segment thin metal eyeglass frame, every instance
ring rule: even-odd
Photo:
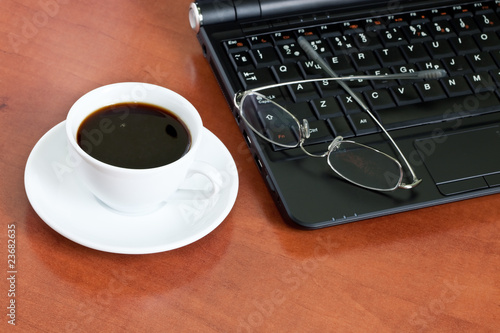
[[[334,172],[342,178],[355,185],[368,189],[378,191],[392,191],[398,188],[407,188],[405,184],[402,185],[403,169],[399,161],[393,157],[372,147],[349,140],[344,140],[342,136],[338,136],[329,144],[327,151],[319,155],[311,153],[302,145],[310,135],[308,121],[304,118],[302,124],[296,117],[282,106],[256,91],[259,91],[278,86],[284,86],[289,84],[293,84],[293,82],[288,83],[262,87],[246,91],[234,97],[240,102],[236,104],[240,112],[240,116],[244,120],[246,124],[253,132],[266,141],[285,148],[293,148],[300,147],[303,152],[308,156],[318,158],[327,158],[327,163],[332,170]],[[350,143],[376,152],[390,159],[398,166],[399,172],[398,182],[395,186],[388,188],[378,188],[359,183],[345,176],[334,167],[330,160],[330,154],[334,153],[339,148],[342,143]],[[267,100],[287,114],[295,123],[298,131],[299,139],[296,144],[285,144],[276,142],[267,137],[254,127],[246,117],[242,108],[243,103],[246,97],[251,95],[259,97]],[[296,82],[304,84],[305,80]],[[308,80],[313,82],[318,80]],[[404,185],[406,187],[400,187]]]
[[[446,71],[442,70],[427,70],[410,73],[404,73],[384,75],[356,75],[339,77],[319,55],[304,37],[299,37],[298,41],[300,45],[309,56],[320,65],[323,70],[331,76],[327,78],[311,79],[280,83],[251,89],[235,95],[234,101],[245,123],[258,135],[267,141],[272,142],[254,128],[242,114],[243,110],[241,109],[242,103],[247,96],[252,94],[260,96],[267,99],[279,107],[291,116],[297,122],[300,139],[298,143],[292,146],[275,143],[282,146],[291,148],[299,146],[308,156],[315,157],[325,157],[337,149],[342,142],[353,143],[373,150],[384,155],[397,163],[403,174],[404,172],[398,160],[387,154],[371,147],[357,143],[353,141],[345,140],[341,137],[335,138],[329,146],[328,151],[320,155],[311,154],[303,146],[303,142],[310,136],[309,129],[307,120],[303,119],[303,124],[291,113],[283,107],[268,98],[264,95],[259,93],[260,91],[290,85],[315,82],[332,81],[338,81],[340,86],[349,94],[382,130],[396,150],[405,164],[412,177],[412,184],[402,183],[401,178],[397,186],[392,189],[382,189],[372,188],[355,182],[345,177],[332,167],[328,158],[328,165],[338,174],[345,179],[356,185],[374,190],[385,191],[393,190],[397,188],[406,189],[411,189],[418,185],[421,181],[417,176],[401,150],[383,126],[364,103],[352,90],[344,81],[363,80],[384,80],[407,79],[435,79],[443,77],[447,75]]]

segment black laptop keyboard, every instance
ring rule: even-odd
[[[380,75],[430,69],[445,69],[449,76],[438,80],[396,81],[392,80],[350,81],[349,86],[362,98],[388,130],[404,128],[498,111],[500,104],[500,3],[489,1],[460,6],[433,9],[354,21],[312,25],[308,23],[306,28],[283,30],[262,34],[252,34],[245,38],[228,40],[223,43],[243,90],[277,83],[325,77],[325,73],[313,61],[309,60],[297,42],[298,36],[305,36],[339,76],[363,74]],[[284,105],[300,119],[308,119],[311,126],[311,144],[332,140],[334,136],[350,137],[374,133],[380,131],[370,118],[359,106],[336,82],[303,83],[273,90],[276,101]]]

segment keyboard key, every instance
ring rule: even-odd
[[[500,70],[495,70],[497,71],[491,71],[490,73],[493,78],[495,81],[498,87],[500,87]]]
[[[476,23],[472,17],[461,17],[452,20],[452,23],[459,36],[463,36],[467,34],[475,34],[480,32],[480,30]]]
[[[495,4],[478,2],[474,4],[475,13],[476,15],[480,15],[486,13],[490,13],[494,12],[494,8],[496,8],[496,6]]]
[[[408,26],[407,15],[402,15],[398,14],[400,15],[395,15],[388,19],[389,24],[389,28],[398,27],[403,27]]]
[[[303,76],[300,74],[299,69],[296,64],[283,64],[281,65],[274,66],[273,65],[272,70],[277,79],[277,81],[281,83],[285,82],[298,81],[303,79]]]
[[[352,62],[352,60],[349,56],[345,55],[339,55],[341,56],[336,56],[328,58],[328,63],[333,71],[338,75],[343,74],[351,74],[356,71]]]
[[[376,80],[370,80],[371,85],[376,89],[385,88],[398,85],[398,80],[390,79],[380,79]],[[367,71],[369,75],[375,75],[383,78],[385,75],[389,75],[393,73],[389,68],[383,68],[375,70],[371,71]]]
[[[431,59],[423,44],[408,44],[410,45],[403,46],[401,49],[406,58],[409,64],[410,63],[414,63],[416,62],[429,60]]]
[[[452,57],[444,59],[442,61],[444,65],[446,70],[448,71],[449,75],[453,75],[464,74],[472,72],[472,68],[470,67],[469,63],[464,56],[455,56],[457,57]]]
[[[406,63],[406,61],[402,53],[399,49],[400,48],[392,47],[391,48],[381,49],[376,51],[378,58],[381,62],[383,67],[389,67],[398,65],[402,65]]]
[[[457,37],[452,37],[449,41],[453,48],[457,54],[461,54],[474,53],[478,51],[478,46],[474,39],[471,35],[463,35],[465,36]]]
[[[249,47],[247,40],[242,38],[243,39],[235,39],[224,42],[224,44],[227,50],[231,52],[236,51],[247,50]]]
[[[358,71],[364,71],[376,69],[380,68],[380,65],[377,60],[373,52],[369,51],[363,51],[365,52],[353,53],[352,52],[351,56],[356,67],[357,67]]]
[[[491,56],[488,52],[480,52],[482,53],[470,54],[466,56],[473,68],[476,72],[492,70],[497,68],[497,66],[495,62]]]
[[[285,63],[290,62],[296,62],[302,60],[306,60],[306,57],[304,52],[300,46],[296,43],[292,43],[288,44],[282,44],[278,46],[278,50],[283,62]]]
[[[431,80],[429,81],[419,82],[415,83],[416,88],[425,102],[430,101],[441,99],[445,99],[447,96],[440,84],[438,80]]]
[[[319,34],[316,28],[304,28],[296,30],[297,36],[302,36],[309,40],[316,39],[317,41]]]
[[[361,79],[352,79],[350,80],[343,81],[352,89],[355,90],[365,90],[369,88],[371,88],[369,80]],[[365,74],[362,72],[355,72],[348,75],[351,76],[360,76]]]
[[[338,117],[334,117],[329,119],[328,122],[333,130],[334,135],[336,136],[340,136],[348,138],[348,137],[352,137],[355,135],[352,129],[347,120],[344,116],[340,116]]]
[[[368,32],[373,32],[387,29],[387,28],[382,19],[378,18],[370,18],[365,20],[365,30]]]
[[[332,96],[336,96],[342,93],[345,93],[344,89],[338,84],[338,82],[330,80],[324,80],[317,83],[319,87],[321,95],[324,97]]]
[[[353,38],[355,42],[359,49],[372,49],[381,48],[382,44],[378,37],[377,33],[373,31],[368,31],[370,32],[363,32],[353,35]]]
[[[372,110],[376,110],[375,111],[383,109],[391,108],[397,106],[390,94],[388,90],[384,89],[380,89],[378,90],[372,90],[364,92],[364,96]]]
[[[455,53],[453,49],[447,40],[435,40],[437,41],[426,42],[425,45],[430,53],[431,57],[435,59],[438,58],[450,57],[455,55]]]
[[[343,22],[345,23],[341,24],[343,33],[345,35],[353,35],[358,33],[362,33],[364,30],[365,29],[361,26],[359,21],[354,21],[352,22]]]
[[[252,69],[254,66],[249,52],[248,51],[244,51],[240,52],[230,53],[230,57],[235,68],[240,70],[247,69]]]
[[[276,45],[279,45],[293,43],[295,42],[295,37],[293,33],[291,32],[277,32],[271,35]]]
[[[444,78],[440,80],[444,88],[444,89],[448,96],[452,97],[468,95],[472,93],[472,91],[466,79],[462,76],[453,76],[448,78]]]
[[[410,25],[425,24],[430,22],[432,17],[435,15],[429,11],[421,11],[419,12],[412,12],[407,15],[407,21],[408,21]]]
[[[486,51],[495,50],[500,49],[500,39],[496,33],[492,32],[484,32],[486,33],[478,34],[474,35],[475,40],[481,49],[481,50]]]
[[[410,84],[400,86],[394,87],[393,86],[390,90],[395,99],[396,103],[400,106],[419,103],[423,101],[420,96],[414,86]]]
[[[428,29],[431,33],[433,35],[434,39],[445,39],[453,37],[457,36],[456,35],[451,23],[448,21],[444,20],[441,20],[430,23],[428,23],[427,26]]]
[[[500,25],[500,21],[497,15],[492,11],[488,11],[481,14],[475,16],[476,21],[478,22],[479,28],[486,32],[491,31],[497,29]]]
[[[408,37],[410,43],[415,43],[428,41],[433,39],[426,25],[420,24],[415,24],[417,25],[413,25],[402,27],[403,31]]]
[[[417,67],[421,70],[444,69],[442,63],[438,60],[434,59],[426,62],[421,62],[417,63]]]
[[[255,108],[260,125],[256,120],[253,124],[254,127],[259,129],[259,132],[265,135],[269,139],[277,143],[288,145],[294,145],[298,142],[297,127],[295,122],[283,122],[281,111],[277,112],[272,108],[259,108],[257,104]]]
[[[267,47],[272,46],[272,39],[270,35],[262,35],[258,36],[253,36],[249,38],[249,41],[253,49],[263,47]]]
[[[407,64],[409,65],[395,66],[393,69],[395,73],[413,73],[417,71],[418,71],[416,65],[412,64]],[[409,80],[405,80],[405,82],[409,82]],[[418,81],[420,81],[419,79]]]
[[[411,104],[413,105],[400,106],[396,108],[382,110],[378,112],[382,125],[389,130],[414,126],[424,123],[442,121],[445,117],[444,113],[446,109],[436,110],[435,105],[425,107],[425,104]]]
[[[270,71],[266,67],[261,69],[257,69],[249,71],[244,71],[237,73],[245,89],[249,89],[269,85],[277,83],[273,78]]]
[[[329,38],[329,40],[332,46],[333,50],[335,54],[343,54],[357,51],[358,50],[352,37],[350,36],[337,36],[335,37]]]
[[[457,5],[458,6],[453,6],[453,8],[451,9],[453,17],[458,18],[467,17],[471,17],[473,16],[472,9],[467,6]]]
[[[496,89],[496,85],[492,77],[486,72],[481,72],[479,73],[467,74],[465,77],[471,86],[474,91],[474,92],[478,93],[488,91],[493,91]]]
[[[386,47],[399,46],[407,44],[407,41],[404,34],[400,28],[396,27],[393,28],[381,31],[379,35],[382,41],[385,45]]]
[[[309,127],[310,137],[305,140],[304,144],[307,145],[328,142],[333,140],[333,136],[329,129],[329,127],[324,120],[313,121],[309,122]]]
[[[287,85],[287,86],[293,98],[296,103],[305,101],[309,101],[313,99],[318,98],[319,96],[314,84],[312,83],[297,83],[299,84]]]
[[[386,129],[393,129],[409,127],[434,122],[448,121],[466,116],[477,115],[486,113],[497,110],[500,102],[494,93],[489,94],[485,94],[479,98],[473,98],[471,102],[471,96],[463,96],[434,101],[433,102],[400,106],[396,108],[381,110],[378,113],[380,120]]]
[[[272,122],[267,121],[265,131],[265,136],[272,141],[286,146],[292,146],[296,144],[298,140],[298,136],[295,130],[291,128],[286,128],[280,124],[276,125]],[[273,144],[274,150],[282,150],[285,148]]]
[[[313,48],[318,54],[324,58],[324,57],[331,56],[332,54],[331,50],[326,41],[327,40],[318,39],[314,39],[316,40],[311,40],[310,43]]]
[[[284,105],[284,108],[294,115],[301,123],[303,119],[305,119],[309,121],[315,120],[317,119],[311,108],[309,104],[305,102],[301,103],[289,103]]]
[[[354,113],[347,116],[353,127],[356,135],[363,135],[375,133],[379,131],[378,127],[371,117],[365,112],[360,112],[358,113]]]
[[[304,77],[307,79],[319,78],[327,76],[326,72],[321,68],[321,66],[314,61],[312,60],[308,60],[304,61],[299,61],[299,66],[302,71]]]
[[[490,52],[490,53],[495,61],[500,68],[500,50],[496,50],[498,51],[494,51]]]
[[[321,25],[319,28],[319,32],[322,38],[325,38],[337,36],[341,36],[341,33],[337,25],[331,24],[327,25]]]
[[[259,91],[259,93],[266,97],[266,98],[279,104],[282,104],[285,99],[282,91],[280,87],[276,87],[274,88],[270,88],[265,90]]]
[[[325,119],[343,115],[342,110],[338,102],[335,98],[331,97],[326,98],[313,100],[312,103],[314,109],[319,119]]]
[[[345,114],[349,114],[363,112],[363,111],[359,105],[354,98],[350,95],[345,94],[343,95],[338,96],[338,100],[341,106],[345,113]],[[357,97],[361,99],[364,103],[364,99],[363,96],[359,93],[355,93]]]
[[[264,48],[260,48],[253,50],[252,49],[251,55],[252,54],[257,67],[267,67],[275,65],[280,64],[280,61],[276,52],[273,47],[266,47]]]
[[[440,9],[433,9],[429,15],[431,18],[433,22],[445,21],[449,21],[451,18],[453,14],[452,9],[448,8],[442,8]]]

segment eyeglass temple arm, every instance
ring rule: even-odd
[[[359,75],[339,76],[323,78],[308,79],[295,81],[291,81],[254,88],[245,92],[256,92],[267,89],[296,84],[302,84],[311,82],[328,81],[333,81],[337,82],[346,89],[347,85],[341,81],[366,80],[393,80],[402,79],[400,80],[409,79],[438,79],[446,76],[447,72],[444,70],[426,70],[407,73],[403,73],[379,75]],[[325,64],[324,60],[320,58],[322,61],[316,60],[324,68]],[[236,96],[244,94],[243,91]]]
[[[316,61],[321,65],[322,69],[327,68],[325,71],[332,77],[300,80],[296,81],[292,81],[269,85],[267,86],[263,86],[247,90],[246,93],[251,92],[256,92],[268,89],[297,84],[302,84],[311,82],[328,81],[338,81],[341,86],[346,90],[351,89],[342,81],[365,80],[393,80],[402,79],[400,80],[409,79],[438,79],[447,76],[447,72],[441,69],[427,70],[405,73],[378,75],[361,75],[339,76],[332,76],[332,74],[336,75],[320,56]],[[245,92],[241,92],[235,95],[235,105],[238,97],[241,97]]]
[[[372,119],[382,130],[396,149],[412,176],[412,184],[407,184],[403,183],[398,187],[405,189],[411,189],[418,185],[423,180],[418,179],[413,169],[398,146],[390,135],[365,104],[351,89],[343,80],[339,80],[339,83],[346,92],[350,94],[357,103],[369,114]],[[298,43],[310,58],[318,63],[325,72],[334,78],[339,78],[338,76],[323,59],[312,47],[310,43],[302,36],[298,38]],[[422,78],[417,75],[421,75],[426,76],[430,71],[433,78],[438,78],[446,75],[445,70],[431,70],[429,71],[425,71],[410,73],[405,73],[404,78],[408,78],[408,74],[417,74],[416,78]],[[385,79],[402,78],[399,74],[380,76]]]

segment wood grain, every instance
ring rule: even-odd
[[[15,224],[17,269],[16,292],[16,328],[21,332],[431,332],[499,332],[500,325],[500,196],[496,195],[315,231],[300,231],[285,225],[268,194],[186,18],[190,0],[142,1],[138,0],[80,1],[58,0],[5,0],[0,15],[0,150],[0,229],[2,270],[0,288],[1,332],[14,329],[8,322],[7,242],[9,225]],[[140,81],[162,85],[183,95],[199,110],[206,127],[221,139],[235,159],[240,177],[239,195],[231,213],[217,229],[200,241],[171,252],[139,256],[109,254],[82,247],[55,232],[36,215],[26,197],[23,180],[25,164],[30,151],[43,134],[62,120],[76,99],[93,88],[120,81]]]

